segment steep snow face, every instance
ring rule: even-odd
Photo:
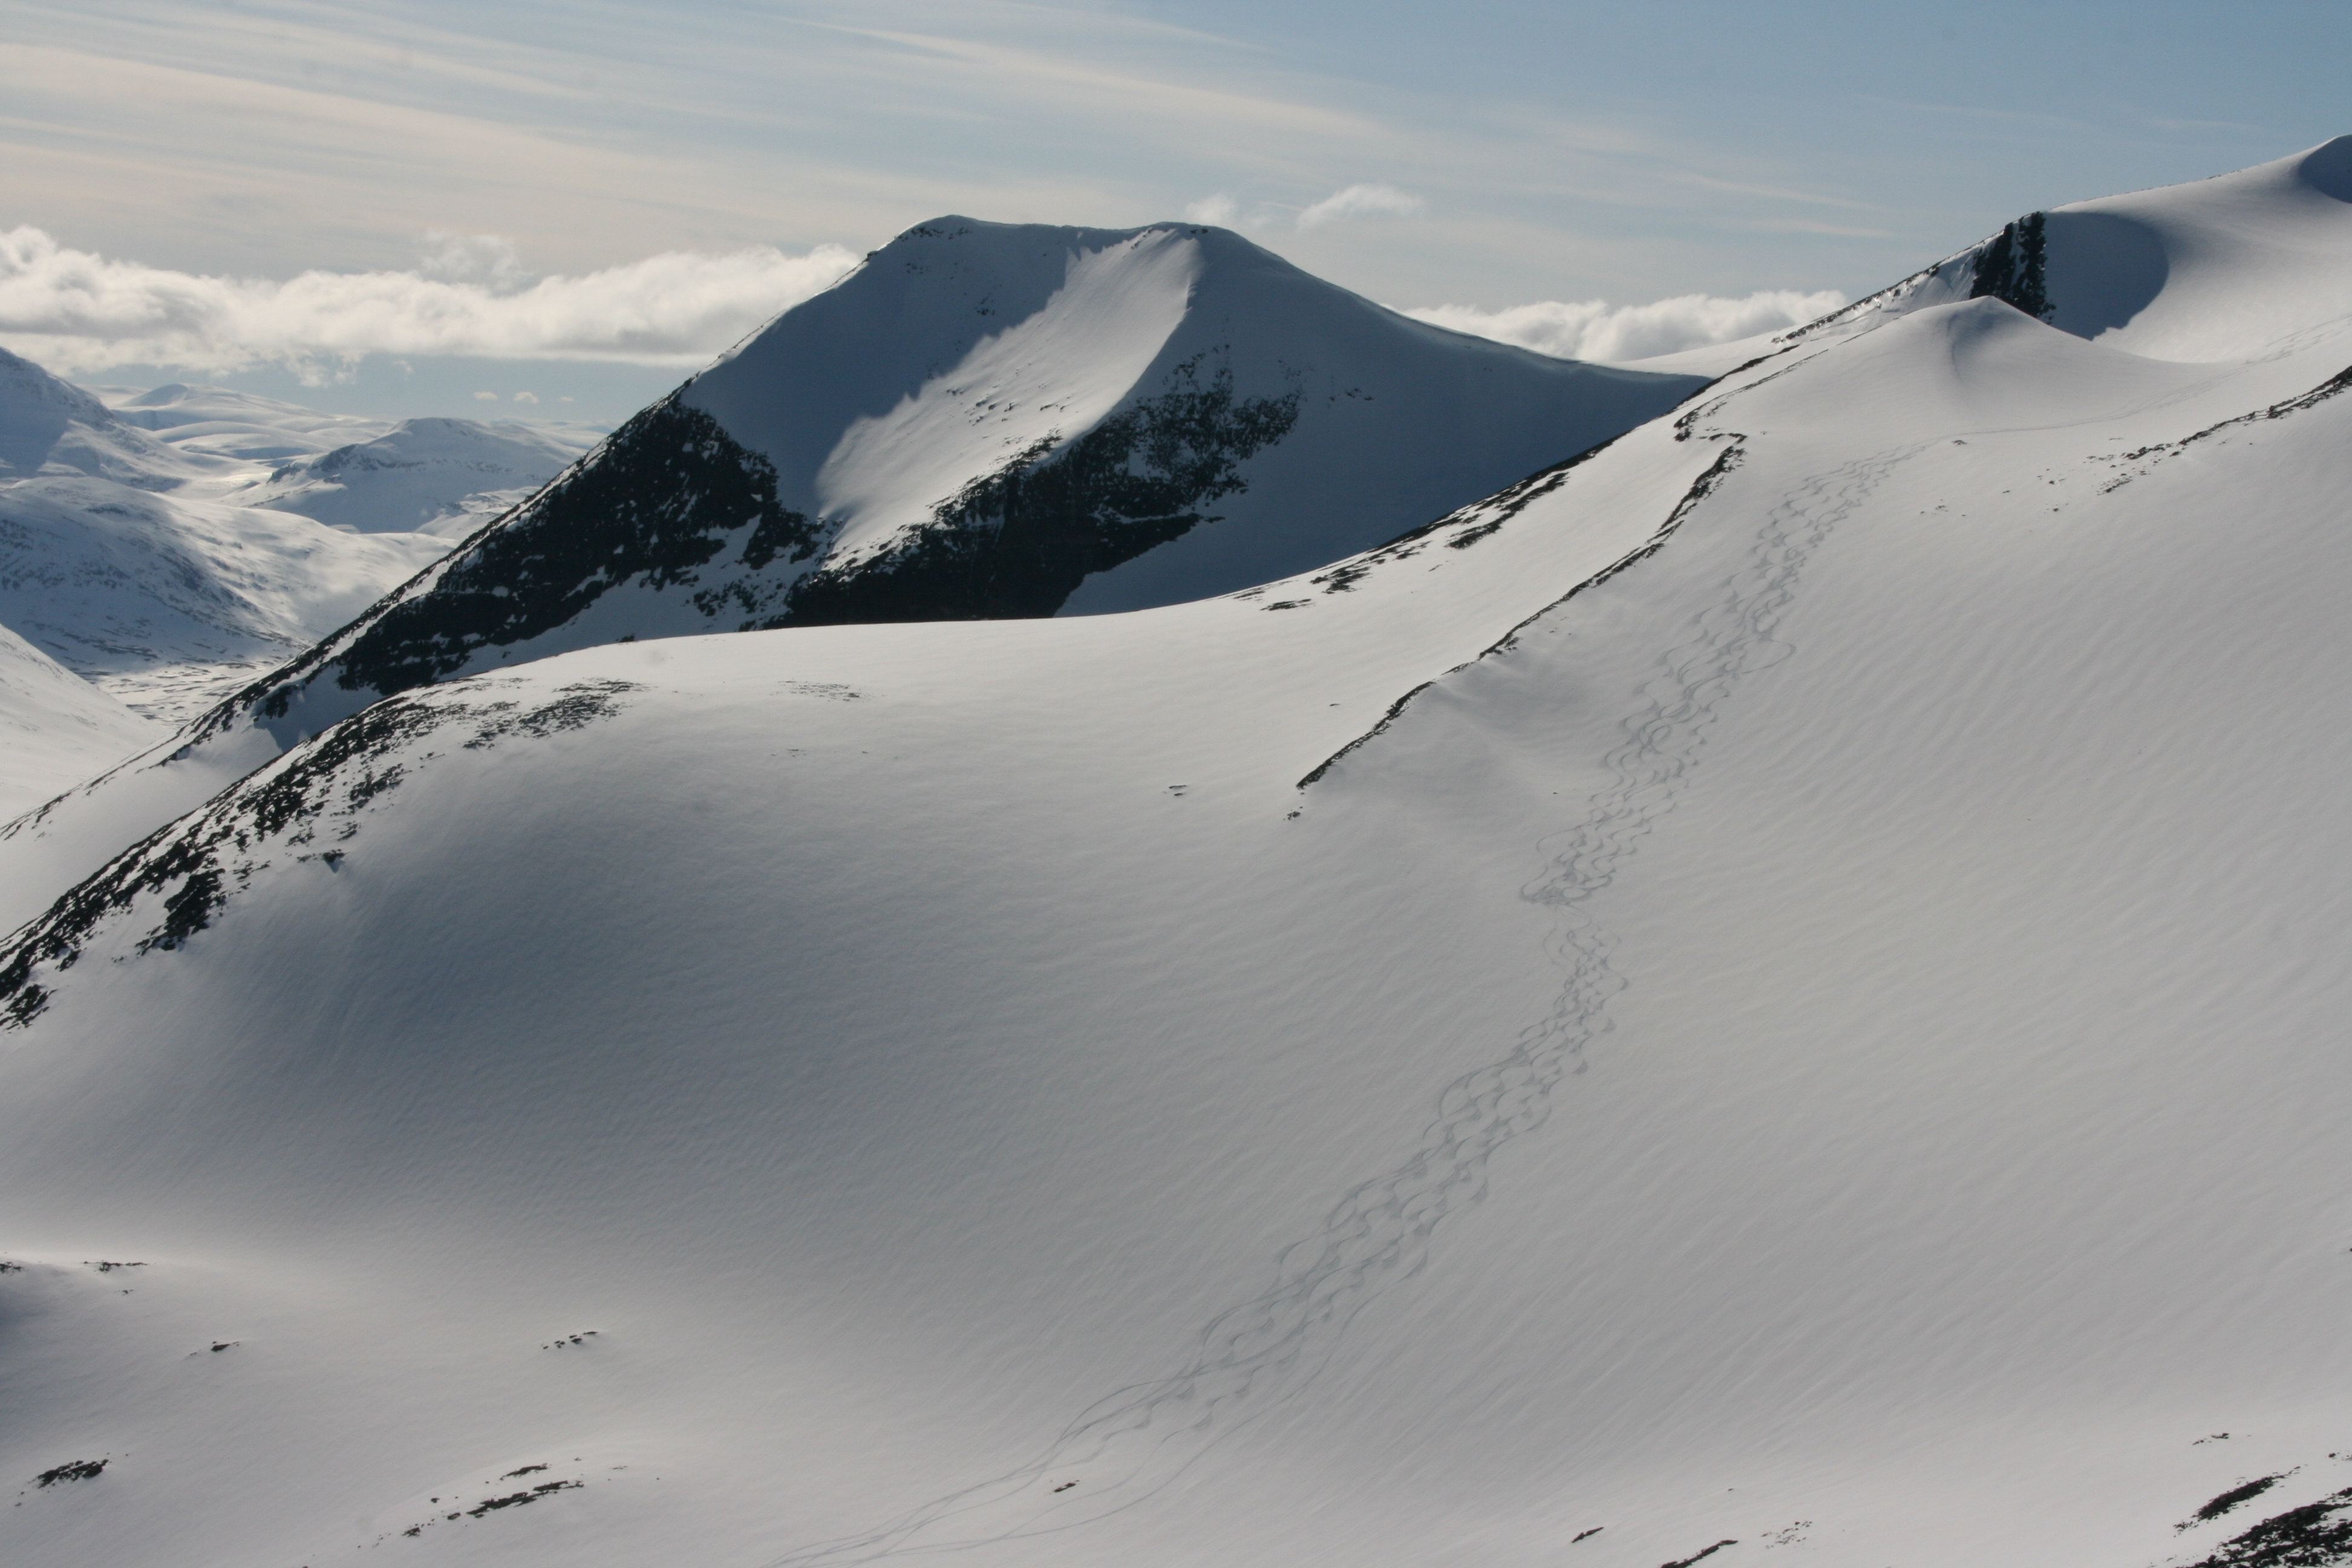
[[[877,553],[902,531],[931,522],[934,510],[979,477],[996,473],[1040,448],[1049,456],[1099,423],[1133,388],[1184,317],[1203,264],[1199,239],[1166,230],[1147,230],[1095,249],[1069,253],[1064,282],[1033,314],[977,342],[958,362],[902,397],[887,414],[855,418],[825,457],[806,492],[806,508],[834,524],[834,560],[845,565]],[[725,384],[755,374],[752,365],[709,374],[689,402],[727,401]]]
[[[2352,335],[2352,277],[2344,261],[2352,249],[2352,137],[2341,137],[2302,154],[2207,181],[2055,208],[2050,215],[2049,283],[2054,325],[2129,352],[2161,359],[2210,361],[2248,358],[2319,340],[2342,342]]]
[[[402,421],[383,435],[279,466],[263,479],[223,497],[239,504],[299,513],[335,527],[361,532],[419,532],[460,539],[520,501],[583,453],[584,447],[520,423],[490,424],[452,418],[423,418]]]
[[[164,731],[67,669],[0,625],[0,821],[10,819],[163,739]]]
[[[2352,1006],[2352,822],[2343,811],[2352,374],[2326,342],[2222,364],[2149,359],[1967,297],[1791,344],[1679,411],[1377,549],[1256,589],[1125,616],[809,627],[607,646],[407,691],[299,744],[79,886],[0,953],[0,1226],[17,1270],[0,1276],[0,1455],[27,1495],[0,1518],[10,1562],[313,1563],[374,1552],[482,1563],[1062,1565],[1815,1563],[1836,1568],[2248,1563],[2248,1531],[2334,1529],[2346,1498],[2341,1021]]]

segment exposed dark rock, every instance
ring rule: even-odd
[[[774,465],[733,440],[709,414],[681,404],[675,394],[636,415],[591,454],[528,501],[467,540],[424,592],[407,592],[372,613],[375,619],[331,656],[339,686],[388,696],[456,674],[479,649],[526,641],[567,624],[614,587],[634,581],[650,588],[693,585],[731,537],[748,529],[738,563],[749,572],[812,557],[820,543],[818,525],[778,501]],[[265,718],[283,715],[295,688],[322,672],[316,661],[283,671],[235,700],[257,703]],[[725,588],[712,591],[704,613],[715,616],[726,608]]]
[[[634,580],[655,589],[694,583],[693,572],[719,554],[728,535],[750,526],[742,558],[747,566],[765,566],[782,552],[803,560],[816,551],[816,527],[778,503],[773,464],[737,444],[708,414],[685,405],[673,395],[631,418],[594,454],[468,544],[430,592],[396,603],[341,657],[340,686],[392,694],[455,673],[482,647],[521,642],[569,622],[611,588]]]
[[[2352,1563],[2352,1489],[2346,1489],[2318,1500],[2270,1517],[2229,1541],[2188,1568],[2338,1568]]]
[[[492,1511],[534,1502],[555,1492],[566,1489],[580,1489],[584,1483],[577,1480],[544,1482],[527,1490],[485,1500],[475,1507],[465,1511],[470,1517],[479,1518]]]
[[[2222,1516],[2274,1487],[2286,1478],[2286,1472],[2256,1479],[2218,1495],[2198,1510],[2191,1520],[2176,1528],[2185,1530]]]
[[[236,784],[192,816],[159,830],[125,851],[62,897],[0,954],[0,1028],[26,1026],[47,1008],[50,994],[34,976],[44,966],[58,973],[72,968],[97,928],[148,893],[163,896],[163,921],[135,945],[137,954],[176,949],[210,924],[266,859],[257,858],[271,841],[301,849],[330,827],[340,840],[358,831],[357,814],[437,753],[394,754],[443,729],[458,729],[464,749],[479,749],[511,735],[546,736],[581,727],[617,711],[620,694],[635,689],[631,682],[606,680],[567,685],[528,709],[513,700],[469,701],[478,689],[457,695],[417,695],[378,704],[343,721]]]
[[[878,557],[842,569],[818,571],[791,587],[782,610],[760,624],[771,626],[1046,616],[1055,613],[1087,575],[1117,566],[1209,521],[1202,508],[1247,488],[1239,467],[1259,450],[1282,439],[1297,421],[1297,392],[1276,398],[1235,396],[1230,371],[1220,368],[1202,384],[1197,361],[1172,372],[1170,391],[1114,415],[1055,455],[1055,441],[1043,440],[936,509],[932,523]]]
[[[43,1489],[68,1482],[94,1479],[102,1473],[110,1462],[108,1458],[73,1461],[39,1473],[35,1479],[37,1487]]]
[[[2004,226],[2003,230],[1986,244],[1979,253],[1969,298],[1994,297],[2039,320],[2048,320],[2053,308],[2046,292],[2046,218],[2037,211]]]

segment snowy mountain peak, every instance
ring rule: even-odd
[[[1365,550],[1665,410],[1702,379],[1577,364],[1421,324],[1310,276],[1233,233],[1192,224],[1106,230],[948,218],[910,228],[827,292],[797,306],[675,394],[633,418],[576,468],[277,681],[259,711],[281,737],[313,731],[383,694],[566,649],[648,637],[797,625],[1039,616],[1161,605],[1247,587]]]

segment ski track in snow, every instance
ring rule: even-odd
[[[1671,811],[1721,706],[1745,677],[1783,661],[1794,649],[1774,637],[1811,554],[1898,462],[1924,448],[1925,443],[1895,448],[1807,480],[1768,514],[1748,562],[1696,624],[1696,635],[1665,654],[1603,764],[1610,777],[1580,824],[1538,842],[1548,868],[1521,895],[1559,912],[1547,949],[1565,975],[1550,1013],[1524,1031],[1508,1055],[1447,1085],[1416,1152],[1402,1165],[1348,1192],[1314,1235],[1283,1249],[1269,1289],[1211,1320],[1180,1373],[1116,1392],[1082,1413],[1037,1457],[1013,1471],[930,1502],[866,1534],[812,1544],[769,1561],[763,1568],[830,1568],[971,1547],[1080,1527],[1137,1504],[1164,1488],[1218,1438],[1299,1394],[1324,1366],[1350,1321],[1385,1289],[1421,1271],[1436,1226],[1486,1195],[1488,1161],[1507,1143],[1544,1125],[1560,1080],[1582,1068],[1585,1047],[1612,1028],[1606,1005],[1625,984],[1608,963],[1613,942],[1585,906],[1613,879],[1659,818]]]

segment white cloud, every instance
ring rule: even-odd
[[[373,353],[697,365],[787,307],[827,288],[857,263],[855,252],[823,245],[799,256],[762,246],[723,254],[671,251],[585,275],[529,278],[509,243],[494,237],[429,235],[423,262],[412,271],[309,272],[284,281],[181,273],[65,247],[39,228],[0,230],[0,343],[69,376],[127,363],[159,363],[224,372],[277,362],[312,371]]]
[[[496,294],[513,293],[532,281],[522,266],[517,247],[509,238],[492,235],[458,236],[437,231],[427,231],[420,253],[418,272],[426,279],[453,283],[480,283]]]
[[[1422,198],[1389,185],[1371,184],[1351,184],[1299,212],[1296,226],[1302,231],[1347,218],[1383,216],[1410,216],[1422,213],[1424,205]]]
[[[494,402],[499,401],[499,396],[495,392],[488,391],[478,391],[473,394],[473,397],[478,401],[486,401]]]
[[[1232,196],[1220,192],[1190,204],[1182,211],[1187,221],[1215,226],[1230,226],[1238,216],[1238,205]]]
[[[1737,298],[1688,294],[1638,306],[1614,307],[1602,300],[1571,302],[1548,301],[1493,310],[1453,304],[1405,310],[1404,314],[1443,327],[1498,340],[1559,357],[1604,361],[1639,359],[1781,330],[1812,321],[1847,302],[1839,291],[1768,290]]]
[[[533,393],[527,391],[521,391],[513,395],[512,401],[522,404],[536,405],[541,401]]]

